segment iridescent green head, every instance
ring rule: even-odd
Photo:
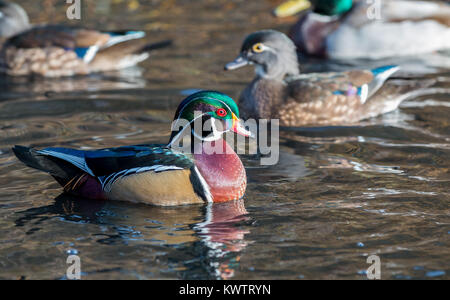
[[[225,131],[232,131],[245,136],[250,136],[251,134],[241,126],[238,107],[232,98],[222,93],[214,91],[201,91],[191,95],[181,102],[175,114],[174,121],[174,126],[184,126],[189,124],[191,128],[195,127],[193,123],[197,120],[201,121],[203,127],[203,122],[211,121],[213,137],[215,139],[219,138]],[[172,135],[171,140],[181,132],[174,131]]]
[[[180,118],[190,121],[193,121],[195,112],[199,112],[207,114],[214,118],[226,120],[228,119],[232,119],[233,114],[239,119],[239,111],[237,105],[232,98],[222,93],[214,91],[200,91],[189,96],[181,102],[175,114],[174,120]]]
[[[353,1],[351,0],[311,0],[312,5],[313,4],[315,12],[323,15],[327,15],[331,16],[338,15],[348,12],[352,7],[353,5]]]

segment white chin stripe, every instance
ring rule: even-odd
[[[199,136],[193,129],[192,132],[195,137],[203,141],[209,142],[218,140],[219,139],[220,139],[225,132],[226,131],[218,131],[216,125],[216,119],[212,118],[211,119],[211,126],[213,133],[213,134],[206,137]]]

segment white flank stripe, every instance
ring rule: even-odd
[[[99,47],[97,46],[90,46],[88,50],[84,57],[83,58],[84,62],[88,64],[89,63],[91,62],[96,55],[99,49]]]
[[[369,85],[365,84],[361,87],[361,93],[360,100],[361,98],[361,103],[364,104],[368,98],[368,86]]]
[[[198,167],[194,167],[194,169],[202,185],[206,198],[209,203],[212,203],[213,201],[212,194],[211,194],[209,186],[202,175],[201,174],[197,168]]]

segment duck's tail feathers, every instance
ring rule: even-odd
[[[405,100],[415,98],[421,97],[434,95],[441,94],[449,94],[450,96],[450,88],[434,88],[430,87],[432,88],[423,88],[416,90],[408,92],[410,93],[405,94]]]
[[[420,88],[422,89],[413,90],[401,95],[399,95],[391,100],[385,101],[384,106],[382,113],[387,113],[392,111],[396,109],[400,106],[400,104],[406,101],[414,99],[421,97],[434,95],[439,94],[450,94],[450,89],[440,88]]]
[[[173,42],[172,40],[165,40],[163,41],[162,41],[154,43],[150,43],[146,45],[145,45],[139,49],[138,49],[137,53],[149,52],[160,49],[165,48],[172,46]]]
[[[374,95],[383,85],[386,81],[388,79],[395,73],[400,69],[400,67],[395,65],[387,65],[389,66],[384,66],[374,69],[370,70],[374,76],[374,80],[368,84],[368,92],[367,99]]]
[[[427,80],[406,80],[396,79],[387,82],[385,86],[365,104],[364,108],[366,117],[374,117],[378,115],[390,112],[398,108],[398,107],[402,102],[430,95],[443,94],[450,94],[450,88],[444,88],[432,87],[437,82],[433,79]]]
[[[148,43],[142,39],[137,39],[133,40],[129,40],[104,49],[98,52],[97,54],[89,65],[92,72],[101,72],[118,70],[137,65],[139,63],[147,59],[150,55],[151,51],[167,47],[172,44],[172,40],[167,40],[155,43]]]
[[[103,49],[114,46],[114,45],[122,43],[127,41],[141,39],[145,37],[146,36],[145,32],[141,31],[120,31],[115,32],[109,32],[110,37],[108,41],[106,43],[101,49]]]
[[[83,172],[72,164],[65,161],[49,155],[42,154],[38,151],[32,148],[21,146],[15,145],[12,149],[17,158],[25,164],[30,167],[38,170],[43,171],[48,173],[54,177],[59,181],[65,181],[69,180]]]

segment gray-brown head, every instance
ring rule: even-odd
[[[252,33],[248,36],[243,43],[240,54],[234,61],[229,63],[225,66],[225,70],[233,70],[250,64],[254,64],[256,73],[259,77],[271,79],[277,79],[281,80],[286,76],[299,74],[299,67],[295,44],[283,33],[273,30],[263,30]]]
[[[24,9],[17,4],[11,2],[0,0],[0,38],[6,38],[11,37],[23,31],[27,30],[30,26],[29,19],[27,14]]]

